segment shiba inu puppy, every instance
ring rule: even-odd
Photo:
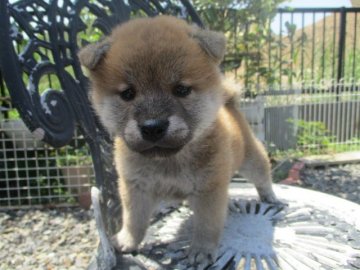
[[[188,254],[191,262],[197,263],[210,262],[216,259],[216,251],[227,213],[228,197],[228,186],[234,171],[240,169],[241,174],[254,182],[261,200],[271,203],[277,202],[272,186],[269,161],[262,145],[257,140],[251,131],[246,121],[235,105],[233,92],[224,82],[218,66],[224,57],[226,40],[223,34],[191,26],[182,20],[167,15],[153,18],[136,19],[116,27],[110,35],[98,43],[88,45],[79,52],[80,63],[89,70],[92,103],[103,124],[114,138],[114,153],[119,180],[119,189],[122,205],[122,230],[113,237],[114,246],[121,252],[133,251],[143,239],[153,210],[159,201],[166,199],[187,199],[193,212],[193,240]]]

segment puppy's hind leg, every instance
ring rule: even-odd
[[[129,252],[134,251],[143,239],[145,235],[148,224],[156,202],[155,198],[149,192],[145,192],[134,185],[127,183],[123,178],[120,185],[120,194],[122,205],[122,221],[123,223],[121,231],[112,237],[112,243],[117,250],[121,252]]]
[[[265,150],[259,141],[255,140],[253,143],[252,147],[249,147],[249,151],[245,154],[245,158],[242,165],[240,169],[240,174],[254,183],[258,193],[261,201],[269,203],[277,204],[281,203],[276,197],[272,187],[272,179],[271,174],[270,163]]]

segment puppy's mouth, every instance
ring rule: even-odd
[[[168,157],[176,154],[191,140],[192,136],[192,132],[183,123],[184,128],[179,128],[169,127],[166,134],[159,138],[153,138],[145,136],[137,126],[133,127],[130,124],[129,126],[122,136],[129,149],[141,155],[148,157]]]
[[[145,156],[150,157],[166,157],[174,155],[180,151],[183,147],[184,146],[180,146],[171,148],[159,146],[155,146],[139,151],[139,153]]]

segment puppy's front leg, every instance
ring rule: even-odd
[[[200,264],[205,265],[214,262],[217,256],[217,248],[224,225],[227,212],[228,200],[227,185],[222,183],[212,191],[194,195],[189,199],[190,205],[194,213],[193,226],[193,237],[191,246],[189,252],[189,259],[190,263]]]
[[[121,231],[112,237],[113,246],[120,252],[130,252],[135,250],[144,237],[150,218],[152,212],[156,202],[153,196],[148,192],[146,192],[138,188],[138,186],[132,183],[128,183],[125,179],[121,179],[120,188],[120,194],[122,205],[122,219],[123,223]]]

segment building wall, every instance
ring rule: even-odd
[[[353,7],[360,7],[360,0],[351,0],[351,3]]]

